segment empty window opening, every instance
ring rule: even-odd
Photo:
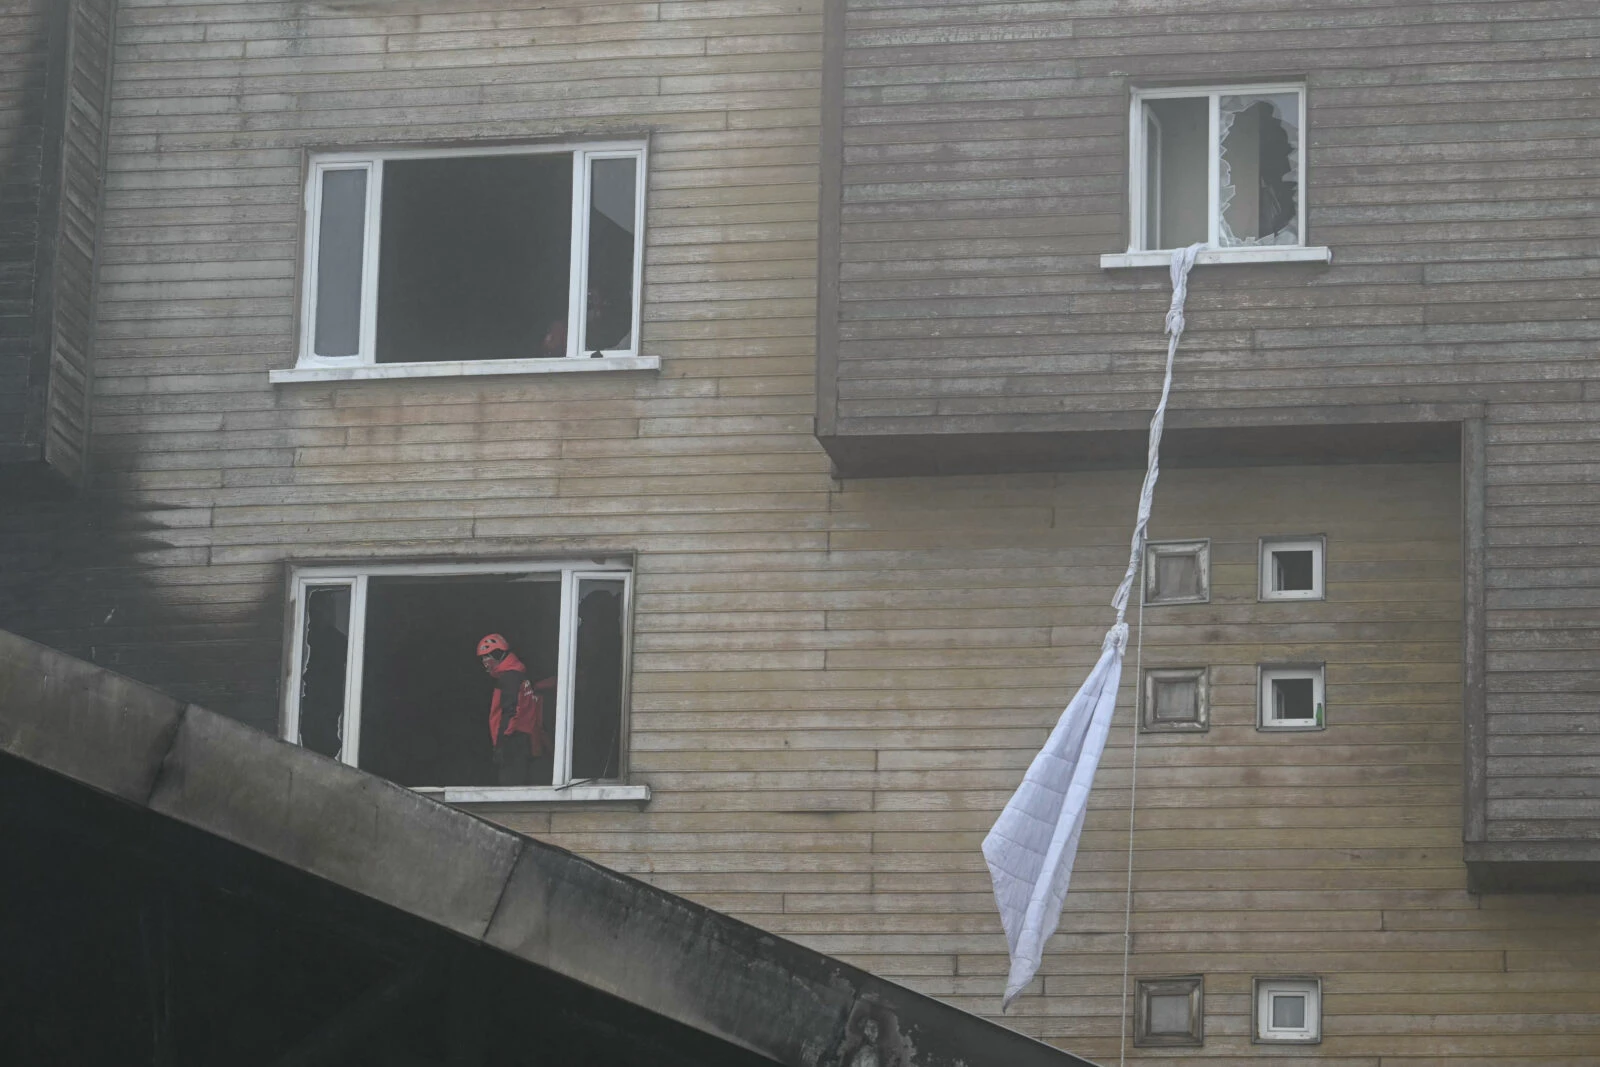
[[[635,273],[637,169],[632,158],[598,158],[591,161],[591,182],[587,240],[588,248],[585,331],[582,349],[586,352],[631,349],[633,293]]]
[[[1147,546],[1145,566],[1145,599],[1148,604],[1206,603],[1209,599],[1209,541],[1154,542]]]
[[[1203,98],[1151,100],[1147,103],[1148,135],[1158,138],[1146,148],[1155,163],[1155,187],[1147,190],[1150,248],[1179,248],[1208,241],[1207,171],[1209,126],[1209,100]]]
[[[341,750],[347,674],[350,613],[350,589],[347,585],[312,588],[307,591],[302,640],[299,696],[300,706],[298,742],[311,750],[338,759]]]
[[[358,766],[406,786],[552,785],[555,715],[544,715],[539,737],[512,735],[496,743],[487,724],[495,684],[474,653],[479,640],[489,633],[503,634],[532,684],[548,681],[552,690],[558,667],[561,583],[557,575],[524,580],[501,578],[373,578],[368,586],[361,743]]]
[[[1134,249],[1167,250],[1199,243],[1215,249],[1303,245],[1304,167],[1301,153],[1303,92],[1298,86],[1225,88],[1208,90],[1146,90],[1135,93],[1135,140],[1131,172],[1137,209],[1133,225]]]
[[[1209,723],[1209,671],[1204,668],[1182,668],[1178,669],[1149,669],[1145,676],[1145,712],[1141,727],[1147,732],[1190,732],[1207,730]]]
[[[1325,551],[1323,538],[1264,539],[1261,543],[1260,599],[1265,600],[1304,600],[1321,599],[1324,595]]]
[[[570,284],[572,164],[570,154],[391,160],[384,166],[376,360],[381,363],[471,359],[494,360],[566,355],[565,332]]]
[[[1193,976],[1138,980],[1135,1004],[1135,1045],[1141,1047],[1201,1047],[1204,1039],[1204,1005],[1203,976]]]
[[[619,780],[623,774],[628,578],[627,569],[557,564],[523,571],[451,566],[432,574],[425,568],[377,566],[367,571],[310,570],[296,576],[297,623],[304,636],[295,669],[299,675],[286,715],[287,737],[410,788],[563,787],[581,782]],[[504,640],[485,663],[478,653],[479,642],[494,633]]]
[[[612,144],[575,147],[324,154],[314,160],[310,185],[302,365],[416,364],[637,355],[645,156],[643,145]]]
[[[1320,997],[1320,981],[1316,979],[1255,979],[1256,1041],[1261,1042],[1316,1043],[1321,1039]]]
[[[1324,691],[1324,673],[1321,666],[1261,667],[1260,728],[1293,730],[1322,729],[1325,724]]]
[[[576,673],[574,699],[574,731],[572,747],[572,775],[575,779],[599,780],[617,777],[620,769],[620,739],[622,720],[623,582],[615,579],[580,579],[577,589]]]

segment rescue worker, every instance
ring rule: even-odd
[[[552,783],[553,745],[544,716],[546,695],[553,694],[555,679],[549,678],[533,683],[523,662],[512,652],[506,639],[498,633],[491,633],[478,642],[477,653],[485,670],[496,682],[490,705],[489,726],[498,781],[502,786]]]

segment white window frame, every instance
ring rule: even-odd
[[[1145,569],[1143,587],[1144,604],[1152,606],[1160,606],[1184,604],[1201,604],[1210,602],[1210,581],[1209,568],[1211,543],[1209,539],[1190,539],[1192,540],[1148,542],[1146,546]],[[1156,597],[1157,569],[1155,565],[1159,556],[1191,554],[1196,556],[1200,577],[1201,594],[1194,597]]]
[[[1322,1036],[1321,980],[1313,977],[1288,977],[1284,978],[1254,978],[1253,1012],[1255,1019],[1253,1043],[1319,1044]],[[1272,1025],[1272,999],[1276,996],[1303,996],[1305,1000],[1305,1026],[1300,1028],[1280,1028]]]
[[[1101,268],[1168,266],[1173,249],[1148,249],[1146,233],[1148,130],[1146,103],[1153,100],[1182,99],[1207,99],[1209,112],[1208,129],[1207,203],[1208,225],[1206,248],[1196,257],[1196,264],[1242,264],[1268,262],[1331,262],[1331,252],[1327,247],[1307,245],[1308,157],[1307,88],[1304,83],[1237,83],[1233,84],[1132,89],[1129,118],[1129,251],[1101,256]],[[1223,248],[1219,242],[1220,219],[1217,208],[1220,185],[1220,98],[1233,95],[1268,95],[1287,93],[1298,94],[1300,142],[1298,155],[1297,232],[1301,243],[1292,245]],[[1165,166],[1158,149],[1157,165]]]
[[[1320,731],[1326,728],[1326,700],[1325,665],[1321,664],[1258,665],[1258,729],[1263,731],[1282,732],[1307,732]],[[1309,721],[1298,719],[1279,719],[1274,716],[1274,703],[1272,699],[1272,682],[1276,680],[1299,680],[1312,679],[1314,718]],[[1315,712],[1317,708],[1322,708],[1320,715]]]
[[[657,369],[660,359],[641,352],[645,209],[648,178],[648,144],[643,141],[607,141],[553,144],[430,149],[404,149],[316,153],[311,158],[304,190],[304,246],[302,250],[298,355],[295,368],[270,371],[272,383],[311,381],[616,370]],[[404,363],[377,363],[376,350],[384,163],[389,161],[568,154],[572,157],[572,214],[566,357],[485,360],[462,359]],[[604,351],[597,357],[579,347],[586,321],[591,177],[593,162],[608,159],[637,160],[633,297],[630,348]],[[314,352],[323,180],[329,172],[364,169],[368,176],[362,268],[359,349],[355,356],[321,357]]]
[[[1258,546],[1258,599],[1263,602],[1292,601],[1318,601],[1326,598],[1326,537],[1322,535],[1262,537]],[[1273,590],[1273,554],[1277,551],[1308,551],[1312,553],[1313,582],[1311,590]]]
[[[370,578],[435,577],[486,575],[555,575],[560,581],[560,627],[557,655],[555,754],[551,786],[414,786],[415,792],[440,796],[446,803],[477,803],[507,801],[648,801],[649,786],[627,784],[632,627],[633,564],[629,561],[581,559],[451,564],[384,564],[292,567],[289,580],[290,643],[281,719],[281,739],[298,744],[307,599],[313,589],[345,586],[351,590],[344,712],[341,718],[341,749],[336,759],[348,765],[359,767],[367,595]],[[572,733],[578,600],[578,582],[591,579],[623,581],[622,724],[619,740],[619,780],[572,780]]]

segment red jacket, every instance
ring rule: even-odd
[[[541,690],[554,690],[555,678],[544,679],[535,685],[526,679],[526,667],[514,654],[508,653],[490,674],[497,679],[512,672],[524,674],[524,678],[518,690],[516,705],[507,732],[529,734],[533,756],[540,756],[550,748],[543,724],[543,696]],[[497,687],[492,693],[489,723],[492,744],[499,745],[503,712],[501,690]]]

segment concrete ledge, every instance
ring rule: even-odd
[[[480,939],[488,926],[522,844],[520,837],[374,776],[279,741],[263,733],[215,714],[197,712],[184,717],[148,805],[154,810],[468,936]]]
[[[89,785],[98,790],[143,805],[152,791],[162,760],[186,712],[181,702],[139,683],[0,630],[0,750]]]

